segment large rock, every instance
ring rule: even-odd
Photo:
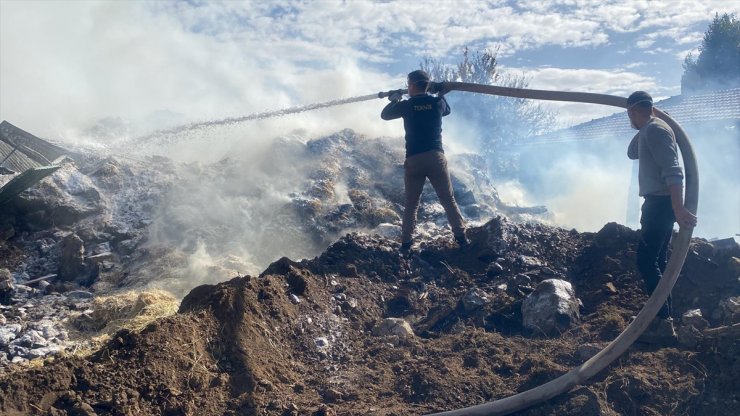
[[[5,305],[9,305],[12,301],[12,296],[14,289],[14,283],[12,275],[9,270],[4,268],[0,268],[0,304]]]
[[[684,313],[681,320],[684,325],[691,326],[701,331],[709,327],[709,322],[704,319],[700,309],[693,309]]]
[[[730,257],[727,262],[728,268],[730,271],[736,275],[740,275],[740,258],[736,257]]]
[[[724,324],[732,324],[740,322],[740,296],[726,298],[720,301],[718,306],[712,315],[713,318],[720,321]]]
[[[85,270],[84,255],[84,242],[75,234],[69,234],[62,239],[60,243],[60,248],[61,252],[58,277],[63,281],[72,281],[76,280],[83,275]]]
[[[464,295],[461,300],[464,309],[468,314],[483,307],[490,302],[490,300],[486,292],[481,289],[477,288],[473,288]]]
[[[487,248],[491,250],[493,254],[499,255],[506,252],[511,246],[516,244],[518,240],[515,233],[510,233],[511,224],[502,216],[497,216],[485,225],[485,229],[487,233],[487,237],[486,242]]]
[[[556,336],[570,328],[572,324],[579,320],[579,303],[571,284],[567,281],[556,279],[548,279],[541,282],[534,291],[523,301],[522,306],[523,325],[526,331],[536,335]]]
[[[711,244],[713,248],[712,256],[720,256],[725,253],[736,253],[740,252],[740,245],[734,237],[722,239],[712,241]]]
[[[489,264],[486,269],[486,273],[487,277],[492,278],[493,278],[500,275],[504,270],[503,266],[502,266],[497,262],[494,261],[490,263]]]
[[[700,330],[695,327],[691,325],[683,325],[676,330],[677,341],[682,345],[689,348],[695,348],[702,339],[702,334]]]
[[[639,337],[638,342],[650,344],[673,345],[677,340],[677,334],[673,325],[672,319],[665,319],[655,318]],[[692,326],[685,326],[682,328],[687,328],[691,331]],[[685,338],[684,341],[689,342]]]
[[[374,233],[389,239],[401,239],[401,228],[400,226],[388,223],[380,223],[373,231]]]
[[[50,226],[70,225],[84,218],[103,212],[106,206],[100,192],[91,179],[79,171],[73,163],[66,162],[54,174],[46,178],[38,185],[25,192],[15,203],[21,213],[25,213],[24,221],[33,223],[26,225],[44,228]]]
[[[400,338],[409,338],[414,336],[413,330],[409,324],[409,323],[402,319],[398,318],[386,318],[377,325],[373,330],[373,334],[376,336],[397,336]]]
[[[584,361],[584,362],[591,358],[600,352],[604,347],[604,345],[602,345],[591,343],[584,343],[586,344],[579,345],[576,352],[580,360]]]
[[[0,326],[0,347],[4,347],[10,344],[11,341],[15,340],[17,336],[21,333],[22,327],[20,324],[9,324],[7,325]]]
[[[453,192],[455,199],[459,206],[466,206],[476,204],[476,200],[474,192],[461,180],[456,175],[451,175],[451,181],[453,188]]]
[[[635,236],[635,231],[623,225],[613,222],[611,222],[604,225],[601,230],[598,231],[595,236],[595,242],[597,246],[605,248],[616,247]]]
[[[10,224],[6,223],[0,223],[0,241],[4,241],[8,240],[14,236],[15,235],[15,231],[14,227]]]

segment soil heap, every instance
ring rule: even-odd
[[[398,244],[384,237],[355,233],[344,236],[315,259],[295,262],[287,258],[279,259],[258,276],[241,276],[222,283],[196,287],[182,301],[178,314],[155,321],[140,332],[123,330],[90,357],[68,356],[49,360],[39,367],[14,371],[0,378],[0,410],[5,414],[91,414],[374,415],[421,414],[477,404],[536,386],[583,362],[622,331],[646,300],[633,264],[639,233],[617,224],[607,224],[599,233],[580,233],[536,224],[517,224],[499,217],[470,230],[471,247],[461,251],[446,237],[423,243],[409,260],[397,256]],[[736,310],[739,246],[728,242],[714,243],[695,238],[673,298],[677,316],[699,308],[709,327],[668,344],[636,344],[590,383],[520,414],[533,415],[578,414],[608,415],[645,414],[735,415],[740,407],[735,381],[740,373]],[[520,304],[539,282],[553,277],[570,281],[582,303],[580,323],[551,338],[523,333]],[[473,287],[485,292],[487,301],[477,308],[467,308],[462,300]],[[402,318],[408,323],[381,330],[388,318]]]

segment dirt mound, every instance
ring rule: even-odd
[[[600,232],[583,234],[540,225],[520,225],[498,218],[470,231],[471,247],[459,251],[449,236],[421,244],[409,260],[397,257],[398,243],[376,236],[352,234],[340,239],[316,259],[297,262],[284,258],[272,264],[258,277],[242,276],[220,284],[196,287],[183,299],[178,315],[158,320],[140,332],[120,331],[99,351],[87,358],[67,357],[47,362],[43,367],[22,370],[0,377],[0,411],[4,414],[90,414],[373,415],[411,415],[468,406],[503,397],[539,385],[580,364],[624,328],[646,300],[633,264],[638,233],[613,223]],[[717,334],[703,337],[695,346],[638,344],[595,378],[592,383],[520,414],[528,415],[583,414],[589,415],[650,414],[735,415],[740,395],[731,387],[740,373],[738,336],[730,334],[724,317],[708,317]],[[523,336],[520,303],[540,281],[556,277],[572,282],[583,304],[580,323],[552,339]],[[734,275],[730,268],[737,248],[722,251],[705,241],[695,240],[682,280],[687,280],[705,245],[712,246],[712,261],[717,265],[711,277],[719,282]],[[378,335],[379,324],[386,318],[404,318],[415,334]],[[720,295],[694,301],[702,310],[738,294],[737,281]],[[467,308],[463,299],[473,286],[486,293],[489,301],[479,308]],[[676,288],[676,299],[688,298]]]

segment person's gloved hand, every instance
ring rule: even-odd
[[[399,91],[393,91],[388,97],[389,101],[394,102],[401,100],[402,96],[401,92]]]

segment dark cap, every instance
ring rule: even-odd
[[[408,75],[408,80],[409,82],[414,84],[421,83],[425,84],[430,81],[430,78],[428,74],[423,70],[417,70],[410,72]]]
[[[639,103],[643,106],[648,106],[647,103],[649,103],[652,107],[653,100],[651,96],[647,92],[643,91],[634,91],[627,99],[627,107],[631,107]]]

